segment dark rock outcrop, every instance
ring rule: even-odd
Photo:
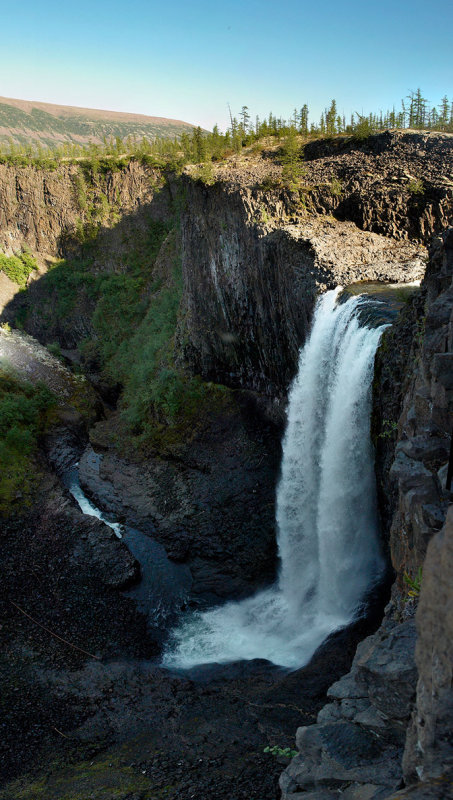
[[[78,224],[90,219],[86,198],[81,202],[79,195],[83,172],[78,165],[61,163],[56,170],[38,169],[32,166],[22,167],[0,164],[0,250],[8,254],[20,250],[25,246],[37,254],[41,262],[63,255],[65,242],[69,233],[73,232]],[[121,209],[122,214],[131,212],[152,201],[162,185],[161,174],[132,160],[122,170],[108,172],[104,179],[93,174],[87,189],[94,204],[99,204],[101,194],[105,195],[106,201],[112,208]],[[163,219],[168,214],[168,195],[160,200],[160,214]]]
[[[452,597],[453,561],[453,507],[450,507],[444,528],[430,542],[424,564],[421,594],[417,614],[417,636],[416,659],[418,672],[417,695],[412,724],[407,737],[404,761],[404,769],[407,782],[438,780],[453,772],[453,626]]]
[[[317,208],[334,214],[338,219],[350,219],[360,228],[398,239],[410,238],[428,243],[433,235],[450,224],[453,212],[453,135],[435,132],[391,130],[361,139],[348,137],[317,141],[305,145],[304,152],[307,163],[307,176]],[[332,180],[337,181],[335,192],[319,191],[319,187],[331,185]]]
[[[164,545],[170,558],[190,564],[194,593],[222,597],[240,597],[274,578],[276,557],[275,510],[275,487],[279,471],[281,427],[260,408],[258,397],[238,392],[216,410],[212,409],[188,441],[163,455],[150,453],[145,463],[127,461],[107,446],[102,453],[102,430],[109,427],[109,423],[101,423],[91,436],[98,453],[89,447],[80,460],[79,474],[82,487],[98,506],[131,525],[151,535]]]
[[[415,639],[415,626],[411,619],[399,625],[389,621],[375,634],[367,638],[358,646],[351,670],[346,676],[329,688],[327,694],[331,701],[318,714],[317,724],[297,730],[296,741],[300,754],[294,758],[280,780],[285,800],[297,797],[300,791],[313,792],[313,798],[320,800],[328,790],[333,798],[340,789],[349,797],[366,798],[378,798],[401,785],[401,762],[407,726],[411,714],[416,674],[414,657]]]
[[[145,617],[138,612],[133,601],[119,593],[139,578],[139,566],[126,547],[103,522],[82,514],[42,461],[36,464],[36,501],[30,509],[0,522],[2,541],[2,591],[0,601],[0,642],[2,654],[0,660],[0,687],[2,718],[2,735],[0,743],[0,759],[2,779],[26,771],[44,749],[53,755],[62,737],[56,729],[77,723],[80,713],[70,701],[61,701],[43,689],[37,675],[37,668],[70,669],[79,668],[87,659],[118,658],[151,658],[158,648],[148,635]]]

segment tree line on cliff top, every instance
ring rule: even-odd
[[[230,126],[223,134],[216,124],[210,133],[197,127],[174,138],[158,137],[152,140],[144,138],[138,142],[134,137],[105,139],[103,144],[78,145],[73,143],[66,143],[54,149],[45,149],[40,144],[16,145],[11,138],[8,146],[0,147],[0,163],[10,163],[20,167],[32,164],[38,167],[52,169],[62,162],[85,161],[96,171],[123,167],[132,157],[152,166],[178,169],[186,164],[219,161],[257,142],[268,139],[277,141],[295,135],[310,139],[345,135],[363,139],[377,132],[388,129],[408,129],[453,132],[453,102],[444,96],[439,105],[431,105],[418,88],[401,101],[401,108],[365,115],[355,112],[347,121],[345,116],[339,113],[336,101],[332,100],[317,122],[311,121],[307,104],[295,109],[289,119],[278,117],[271,112],[266,119],[252,118],[248,106],[243,106],[237,118],[230,113]]]

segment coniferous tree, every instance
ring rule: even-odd
[[[302,173],[302,165],[300,159],[300,149],[297,137],[297,131],[295,126],[291,125],[288,130],[282,149],[282,157],[283,169],[282,176],[284,181],[288,187],[293,189],[298,186]]]
[[[336,105],[336,101],[332,99],[331,103],[330,108],[325,110],[325,127],[327,135],[331,136],[336,134],[336,130],[337,110]]]
[[[197,163],[203,162],[206,157],[206,144],[204,140],[203,134],[200,125],[199,127],[194,128],[192,134],[192,144],[194,160]]]
[[[244,105],[241,110],[240,114],[241,120],[241,131],[244,138],[247,134],[248,130],[250,121],[250,117],[248,107]]]
[[[304,104],[300,111],[300,125],[299,130],[302,135],[307,136],[308,134],[308,117],[309,113],[307,104]]]
[[[441,101],[440,108],[439,118],[438,123],[441,130],[446,130],[449,122],[449,102],[447,96],[444,96]]]

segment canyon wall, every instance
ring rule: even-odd
[[[420,278],[424,272],[423,252],[417,244],[390,240],[377,234],[364,232],[351,223],[303,214],[300,219],[287,218],[263,225],[261,220],[267,199],[259,189],[219,185],[204,188],[191,182],[187,189],[187,205],[182,221],[183,269],[184,289],[179,341],[182,357],[192,370],[209,380],[216,380],[232,386],[253,389],[272,396],[285,394],[296,369],[299,349],[305,340],[317,294],[325,290],[363,280],[411,281]]]
[[[317,292],[361,280],[408,280],[420,278],[424,271],[425,245],[435,231],[445,227],[453,212],[453,137],[448,135],[388,132],[361,140],[343,138],[306,144],[303,186],[295,191],[279,185],[281,168],[275,165],[275,154],[263,153],[261,159],[234,159],[217,169],[215,186],[206,186],[186,179],[186,208],[182,220],[183,239],[184,319],[181,325],[181,347],[185,360],[204,377],[271,393],[285,393],[296,368],[298,348],[304,341]]]
[[[56,170],[38,169],[33,166],[19,167],[0,163],[0,249],[7,254],[15,252],[26,246],[43,258],[53,258],[63,255],[64,238],[76,227],[78,221],[87,221],[90,203],[94,208],[100,208],[103,194],[110,207],[116,207],[117,213],[127,214],[151,202],[157,191],[163,184],[160,172],[144,166],[132,159],[123,169],[96,171],[90,167],[84,168],[82,163],[61,163]]]
[[[124,256],[131,250],[131,239],[143,237],[151,221],[167,221],[173,194],[171,182],[164,182],[161,172],[132,160],[121,169],[80,162],[62,163],[54,170],[38,169],[32,166],[19,167],[0,164],[0,251],[9,256],[27,249],[35,257],[39,269],[30,274],[26,293],[19,293],[19,286],[0,270],[0,308],[4,319],[14,324],[26,304],[29,318],[26,325],[28,332],[46,342],[59,342],[64,347],[76,347],[81,339],[92,333],[91,318],[94,309],[92,298],[80,287],[73,291],[79,294],[74,311],[63,320],[57,320],[54,307],[56,299],[41,280],[48,270],[58,267],[61,258],[80,256],[84,241],[99,245],[96,272],[119,273],[125,271]]]
[[[305,147],[305,158],[309,163],[310,182],[326,183],[334,177],[342,190],[334,193],[323,192],[316,199],[320,210],[329,211],[340,219],[349,219],[362,229],[373,231],[397,239],[412,239],[427,243],[434,234],[448,225],[452,214],[453,183],[451,170],[452,148],[452,134],[421,131],[399,131],[393,130],[376,134],[361,140],[353,137],[318,140],[310,143]]]

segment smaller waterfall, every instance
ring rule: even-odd
[[[378,536],[372,448],[369,435],[372,373],[375,353],[383,327],[368,327],[360,323],[360,314],[371,301],[365,296],[352,297],[345,302],[337,302],[341,288],[326,293],[317,304],[311,334],[300,355],[299,370],[289,396],[288,424],[284,440],[281,476],[277,494],[278,545],[281,565],[278,583],[253,597],[186,618],[172,633],[163,659],[166,665],[186,668],[203,663],[262,658],[283,666],[296,667],[306,663],[319,645],[331,632],[349,623],[357,612],[366,590],[380,579],[383,566]]]

